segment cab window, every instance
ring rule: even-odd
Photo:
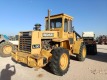
[[[50,22],[50,26],[51,30],[53,28],[61,28],[62,26],[62,18],[57,18],[55,19],[51,19]],[[46,25],[45,26],[47,31],[48,29],[48,20],[46,20]]]
[[[50,28],[61,28],[62,26],[62,18],[58,18],[56,19],[51,19],[50,22]]]

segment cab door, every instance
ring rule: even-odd
[[[64,36],[62,37],[67,38],[68,38],[68,21],[65,17],[64,22]]]

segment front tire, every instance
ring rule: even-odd
[[[63,48],[58,47],[58,48],[53,49],[51,52],[52,54],[52,58],[50,62],[50,67],[52,72],[57,75],[62,76],[66,73],[67,73],[69,67],[70,61],[69,54],[68,50],[67,50]]]

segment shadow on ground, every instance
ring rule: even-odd
[[[87,58],[90,59],[103,62],[107,62],[107,53],[100,52],[99,51],[97,55],[87,55]]]
[[[16,70],[14,65],[7,64],[5,68],[3,69],[2,69],[0,77],[0,80],[11,80],[11,78],[14,74],[15,76]],[[14,70],[11,70],[12,69]]]
[[[51,70],[49,65],[51,64],[49,62],[47,65],[43,67],[44,70],[54,75],[55,75]]]

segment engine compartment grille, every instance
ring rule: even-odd
[[[23,35],[20,36],[19,49],[20,51],[24,51],[31,52],[31,43],[32,39],[31,35],[28,34],[31,32],[24,32],[20,33]]]

